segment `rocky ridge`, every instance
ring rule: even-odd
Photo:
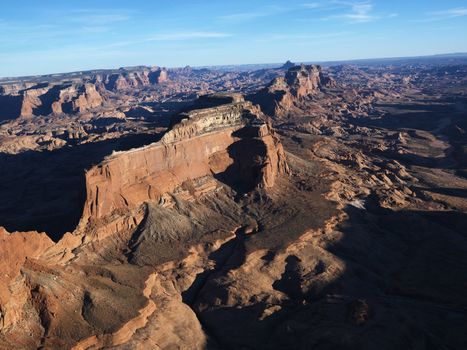
[[[15,266],[4,279],[0,315],[0,348],[150,349],[159,348],[219,349],[256,348],[377,349],[465,348],[466,301],[463,274],[466,258],[465,144],[465,74],[458,82],[439,68],[425,76],[418,69],[375,68],[334,70],[340,85],[303,95],[280,117],[271,118],[275,132],[257,108],[244,102],[239,94],[210,96],[199,99],[190,109],[173,118],[164,141],[109,156],[90,168],[87,206],[100,209],[89,213],[73,233],[68,233],[55,245],[45,235],[13,233],[0,236],[7,248],[24,244],[27,257],[2,254]],[[219,90],[223,79],[237,79],[230,86],[240,86],[245,76],[265,76],[265,71],[226,75],[192,70],[193,77],[207,79],[193,84]],[[283,153],[287,160],[271,187],[263,182],[276,153]],[[171,154],[154,173],[143,161],[161,153],[159,145]],[[184,159],[190,148],[197,148],[199,166]],[[265,146],[269,136],[258,136],[265,125],[276,147]],[[311,92],[308,79],[301,79],[305,91]],[[213,143],[228,147],[213,153]],[[198,146],[197,140],[207,140],[207,149]],[[120,168],[131,174],[124,183]],[[161,184],[163,179],[171,186],[167,193]],[[202,176],[191,176],[191,167]],[[410,72],[412,80],[402,79]],[[102,148],[98,143],[91,153]]]
[[[68,233],[55,245],[37,233],[11,234],[3,231],[1,255],[24,234],[29,238],[24,243],[24,256],[16,256],[10,275],[4,282],[0,295],[1,325],[0,348],[14,344],[23,348],[44,347],[69,347],[76,344],[76,349],[121,345],[133,339],[136,330],[152,323],[149,318],[154,314],[156,304],[150,297],[162,282],[156,272],[149,273],[146,265],[156,265],[186,254],[186,247],[201,242],[219,242],[207,250],[213,250],[231,237],[238,226],[250,225],[254,231],[257,224],[243,215],[241,206],[234,201],[234,196],[255,191],[269,191],[280,177],[289,173],[282,146],[258,109],[237,95],[231,97],[231,103],[224,104],[229,95],[201,99],[212,107],[192,110],[183,113],[159,142],[141,148],[114,154],[86,173],[87,198],[81,223],[73,233]],[[175,304],[180,316],[193,319],[192,324],[196,324],[194,312],[179,300]],[[132,263],[119,266],[102,262],[115,254]],[[207,341],[199,326],[194,330],[200,346]],[[175,238],[181,244],[173,250],[168,247]],[[108,323],[107,319],[111,314],[114,321]],[[153,249],[162,253],[154,256]],[[10,292],[16,294],[15,298],[10,298]],[[155,218],[158,226],[153,225]]]
[[[317,65],[302,65],[300,66],[294,66],[288,69],[284,77],[276,77],[268,86],[254,94],[248,96],[248,99],[254,103],[260,105],[263,112],[271,116],[280,117],[286,116],[289,113],[299,111],[301,102],[305,99],[317,94],[327,88],[335,87],[335,81],[330,77],[324,74],[321,67]]]
[[[96,89],[95,85],[90,83],[78,84],[70,84],[51,85],[47,84],[31,87],[23,90],[19,90],[14,93],[5,95],[0,95],[0,118],[5,120],[9,119],[24,118],[29,118],[35,116],[52,114],[57,115],[65,113],[82,113],[100,106],[104,103],[105,99]]]
[[[144,68],[140,70],[130,71],[122,70],[116,73],[102,74],[97,74],[91,78],[91,82],[98,84],[100,87],[110,91],[117,91],[142,88],[157,84],[160,84],[168,80],[168,72],[165,68],[151,67],[150,69]]]
[[[168,80],[168,70],[157,67],[128,71],[123,69],[116,72],[95,74],[71,79],[65,79],[57,81],[46,81],[35,84],[26,82],[8,83],[0,86],[0,120],[6,120],[36,116],[40,116],[83,113],[101,107],[108,99],[110,92],[118,92],[124,90],[139,89],[163,83]]]
[[[244,186],[250,190],[256,186],[273,187],[277,175],[287,173],[287,166],[282,148],[268,125],[261,116],[261,112],[249,102],[244,101],[242,97],[227,95],[200,99],[202,104],[221,104],[216,107],[197,109],[183,113],[174,118],[173,126],[167,131],[159,142],[141,148],[114,154],[106,158],[102,163],[86,172],[87,199],[84,211],[83,219],[91,218],[98,219],[110,214],[117,209],[134,207],[147,200],[160,201],[165,192],[171,192],[178,186],[187,181],[210,175],[224,179],[230,183]],[[222,104],[230,98],[235,102],[228,104]]]

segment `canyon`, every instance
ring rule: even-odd
[[[322,91],[323,89],[335,87],[335,82],[331,77],[324,75],[320,66],[312,65],[307,66],[302,64],[301,66],[295,66],[288,68],[284,77],[276,77],[268,86],[249,97],[252,102],[259,105],[264,112],[272,116],[283,116],[289,113],[297,113],[300,109],[299,102],[303,99]],[[285,67],[289,67],[286,63]]]
[[[75,113],[82,113],[103,106],[106,99],[106,95],[110,92],[146,87],[156,84],[160,84],[168,80],[167,70],[155,67],[138,70],[122,70],[115,72],[92,72],[84,76],[60,79],[46,79],[37,83],[29,82],[15,81],[0,85],[0,120],[6,120],[20,118],[26,118],[36,116],[57,115]]]
[[[465,326],[467,320],[464,271],[467,247],[465,228],[467,217],[467,118],[467,61],[394,63],[385,62],[326,65],[292,64],[247,68],[182,68],[136,67],[0,80],[0,266],[0,349],[301,349],[384,349],[463,348],[466,343]]]

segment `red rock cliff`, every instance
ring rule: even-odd
[[[164,136],[161,141],[142,148],[114,154],[86,173],[87,198],[82,219],[85,223],[90,220],[102,218],[119,209],[126,208],[134,208],[146,201],[159,200],[162,194],[173,190],[185,181],[209,175],[222,176],[233,183],[246,180],[250,185],[268,187],[273,186],[276,176],[287,171],[284,153],[278,140],[269,127],[260,117],[260,111],[249,102],[242,101],[210,108],[195,110],[179,115],[180,122],[175,125]]]
[[[264,113],[273,116],[283,116],[291,109],[303,99],[321,92],[325,88],[334,87],[335,83],[333,79],[323,74],[321,67],[316,65],[303,65],[290,68],[286,73],[284,77],[275,78],[268,86],[254,94],[248,96],[248,100],[259,105]]]

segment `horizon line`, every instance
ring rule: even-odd
[[[179,69],[187,67],[202,69],[220,67],[231,67],[254,66],[277,66],[284,64],[284,62],[272,62],[269,63],[262,62],[258,63],[241,63],[231,64],[199,65],[171,66],[147,65],[137,65],[123,66],[116,68],[94,68],[72,71],[41,74],[36,74],[13,76],[0,76],[0,82],[3,80],[14,79],[37,78],[41,77],[56,76],[78,73],[83,73],[95,71],[117,71],[122,69],[144,67],[150,68],[151,67],[156,67],[168,69]],[[448,53],[430,54],[425,55],[380,57],[358,58],[354,58],[334,60],[318,60],[320,61],[295,60],[287,59],[285,62],[289,61],[295,64],[307,63],[324,64],[346,62],[353,62],[377,60],[386,60],[409,59],[425,58],[441,56],[453,56],[457,55],[462,56],[467,56],[467,52],[452,52]]]

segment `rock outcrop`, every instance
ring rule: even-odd
[[[169,76],[168,71],[164,68],[161,69],[156,67],[156,68],[151,69],[151,71],[149,74],[150,83],[153,84],[160,84],[165,82],[169,80]]]
[[[292,100],[285,119],[272,119],[282,142],[275,136],[259,109],[236,94],[204,95],[193,104],[196,95],[223,90],[255,92],[284,70],[274,68],[250,72],[192,70],[189,76],[170,71],[172,82],[161,86],[108,93],[106,106],[90,113],[21,119],[0,124],[0,147],[8,141],[24,148],[37,130],[53,126],[38,143],[66,141],[66,148],[49,152],[33,148],[13,154],[0,153],[0,226],[6,225],[10,233],[0,230],[0,349],[310,349],[464,349],[467,342],[467,280],[462,278],[467,264],[466,137],[466,67],[441,66],[423,71],[412,59],[404,69],[372,65],[366,68],[330,70],[340,84],[334,89],[314,69],[292,70],[276,83]],[[34,89],[20,79],[1,93],[14,96],[29,88],[28,102],[33,112],[44,105],[42,77],[34,77]],[[84,75],[113,74],[114,70],[70,74],[68,84],[79,84]],[[122,135],[140,124],[154,132],[147,138],[140,132],[128,139]],[[92,137],[94,123],[104,138],[120,136],[107,142]],[[142,71],[148,67],[121,68],[125,72]],[[127,119],[128,129],[118,129],[121,119]],[[105,107],[119,99],[118,110]],[[167,117],[162,128],[157,110]],[[116,119],[115,112],[134,110]],[[61,229],[57,236],[50,235],[54,226]],[[107,91],[101,83],[95,85],[100,93]],[[59,79],[56,75],[48,77],[56,86]],[[168,109],[167,102],[185,110]],[[58,242],[52,243],[42,231]],[[402,79],[411,76],[410,85]]]
[[[87,198],[82,219],[84,223],[111,215],[115,211],[135,208],[146,201],[160,201],[164,194],[173,190],[187,181],[211,175],[230,185],[239,192],[245,192],[257,187],[273,187],[277,175],[288,172],[282,147],[267,123],[262,119],[260,111],[250,103],[237,96],[217,96],[210,98],[203,97],[201,103],[211,105],[230,99],[235,102],[208,108],[196,109],[178,115],[172,127],[159,142],[137,149],[113,154],[86,173]]]
[[[150,68],[146,68],[128,71],[124,69],[122,69],[116,72],[108,74],[99,74],[94,76],[90,81],[103,84],[106,90],[114,91],[118,91],[141,88],[162,83],[168,80],[168,71],[164,68],[152,67]]]
[[[332,86],[334,83],[331,78],[328,77],[323,74],[321,66],[317,65],[302,65],[290,68],[287,72],[284,79],[292,95],[297,98],[301,98],[318,92],[323,88]]]
[[[32,116],[68,113],[81,113],[100,106],[104,103],[104,97],[96,90],[96,85],[89,83],[78,83],[50,84],[46,83],[37,85],[29,88],[13,92],[12,94],[0,95],[0,120],[9,119],[15,119],[21,117],[32,117]]]
[[[290,67],[284,77],[276,77],[268,86],[254,94],[249,95],[247,99],[260,106],[263,112],[271,116],[284,116],[292,109],[298,105],[305,99],[322,91],[323,89],[335,86],[334,80],[323,73],[321,67],[317,65],[303,65]]]
[[[10,267],[8,276],[2,279],[4,286],[0,291],[0,347],[15,344],[21,348],[70,348],[81,349],[128,345],[153,347],[157,345],[203,348],[208,340],[191,307],[184,302],[177,285],[164,282],[166,269],[161,263],[186,256],[188,247],[196,242],[207,243],[200,254],[203,260],[230,239],[239,226],[251,234],[257,225],[234,199],[235,195],[244,200],[247,192],[268,192],[275,184],[278,177],[289,173],[282,146],[258,108],[237,94],[227,95],[203,96],[192,109],[178,115],[160,141],[141,148],[115,153],[86,173],[87,198],[80,226],[71,234],[66,234],[56,245],[44,235],[0,232],[2,258]],[[196,270],[190,270],[180,282],[183,289],[188,289]],[[118,266],[108,260],[117,255],[132,262]],[[178,337],[172,328],[183,325],[190,337]],[[13,245],[21,245],[23,252],[9,257]],[[172,246],[175,239],[180,244]]]
[[[287,60],[281,67],[281,69],[285,69],[287,70],[295,66],[295,64],[289,60]]]
[[[2,309],[2,305],[8,301],[10,295],[10,291],[8,287],[10,282],[14,280],[20,274],[20,270],[26,260],[35,258],[53,245],[53,241],[44,233],[30,232],[21,232],[9,233],[4,228],[0,227],[0,308],[0,314]]]
[[[169,81],[168,72],[165,68],[153,67],[144,67],[135,69],[119,69],[96,74],[83,74],[77,77],[58,80],[51,79],[42,81],[38,83],[23,82],[7,83],[0,85],[0,120],[9,120],[24,117],[82,113],[103,105],[109,95],[109,91],[116,93],[153,86]]]

